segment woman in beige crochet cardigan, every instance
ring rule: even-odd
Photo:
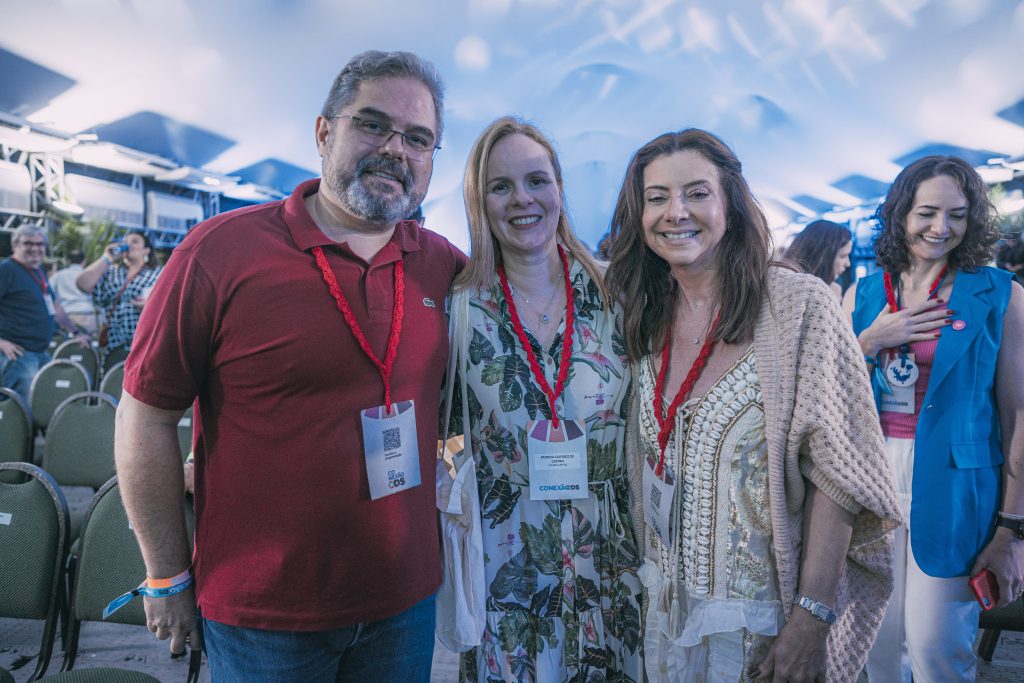
[[[634,523],[646,559],[640,574],[647,591],[644,642],[647,675],[651,681],[854,681],[862,668],[893,586],[891,533],[900,517],[861,353],[832,293],[816,278],[771,266],[768,226],[741,174],[741,164],[725,144],[706,131],[691,129],[660,136],[640,149],[631,160],[614,214],[608,285],[624,304],[624,346],[636,369],[627,451]]]

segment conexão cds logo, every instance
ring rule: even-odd
[[[543,485],[539,486],[539,491],[575,491],[580,489],[579,484],[559,484],[557,485]]]
[[[402,471],[388,470],[388,487],[394,489],[405,485],[406,481],[404,472]]]

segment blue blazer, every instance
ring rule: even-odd
[[[957,271],[948,307],[954,311],[953,319],[965,321],[966,327],[959,331],[950,326],[942,328],[927,389],[920,410],[916,429],[910,519],[911,545],[917,565],[928,575],[945,578],[968,575],[975,559],[993,534],[996,511],[1001,501],[1001,467],[1004,460],[994,386],[997,357],[1001,339],[1004,315],[1010,298],[1012,279],[1011,273],[984,266],[973,273]],[[858,281],[853,322],[857,336],[873,322],[886,303],[881,271]],[[881,391],[872,372],[872,382],[877,406]]]

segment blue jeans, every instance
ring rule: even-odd
[[[231,626],[202,618],[205,647],[208,657],[212,683],[391,683],[396,682],[429,683],[434,644],[435,622],[435,596],[432,595],[403,612],[389,618],[326,631],[306,632],[262,630]]]
[[[20,395],[28,406],[32,379],[41,367],[50,361],[50,355],[46,352],[38,352],[24,351],[20,357],[14,360],[9,360],[0,352],[0,386],[11,389]]]

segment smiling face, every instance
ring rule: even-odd
[[[643,206],[642,223],[645,242],[650,249],[675,269],[707,268],[713,267],[715,251],[726,230],[726,205],[717,167],[700,153],[692,150],[688,150],[658,157],[645,168],[643,179]]]
[[[546,149],[528,136],[516,133],[502,138],[491,149],[486,169],[486,182],[484,188],[486,213],[490,229],[504,253],[517,252],[522,254],[541,253],[553,247],[562,206],[561,193],[551,159]]]
[[[847,241],[844,245],[840,247],[836,253],[833,263],[833,280],[837,279],[851,266],[850,257],[853,245],[852,241]]]
[[[949,255],[962,241],[967,229],[968,201],[956,180],[949,175],[939,175],[923,181],[917,187],[912,208],[905,218],[905,238],[912,261],[945,261]]]
[[[30,232],[25,234],[19,239],[12,244],[12,258],[23,265],[30,268],[37,268],[41,267],[47,248],[47,239],[43,234]]]
[[[397,133],[376,140],[360,131],[358,122],[340,115],[354,116],[375,121],[386,128],[436,139],[436,118],[433,99],[428,88],[415,78],[395,77],[364,82],[360,85],[355,99],[329,120],[319,116],[317,122],[317,145],[323,160],[320,192],[350,219],[353,225],[387,228],[412,213],[425,197],[432,170],[432,156],[412,160],[406,153],[405,139]]]

